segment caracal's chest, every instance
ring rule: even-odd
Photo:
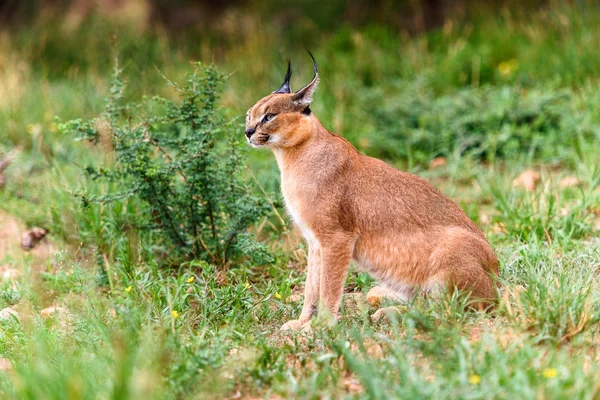
[[[293,221],[298,227],[305,238],[309,243],[315,242],[316,238],[313,231],[314,217],[316,213],[318,206],[310,201],[311,197],[315,199],[314,186],[307,182],[301,177],[288,174],[282,173],[281,178],[281,188],[287,211]]]

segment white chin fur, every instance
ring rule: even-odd
[[[252,139],[247,139],[248,143],[253,147],[256,148],[260,148],[265,147],[269,144],[275,144],[279,143],[279,139],[278,137],[274,135],[270,135],[266,141],[262,143],[256,143],[251,140]]]
[[[269,136],[269,139],[264,143],[267,144],[278,144],[280,143],[279,136],[273,134]]]

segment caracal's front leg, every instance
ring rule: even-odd
[[[328,240],[323,241],[321,253],[322,259],[320,286],[320,311],[326,311],[336,321],[338,317],[342,298],[343,290],[353,253],[356,240],[356,235],[340,232],[328,236]]]
[[[308,324],[311,318],[316,314],[318,307],[320,289],[321,269],[321,250],[319,242],[315,240],[310,240],[308,243],[308,252],[307,275],[304,293],[304,305],[299,319],[286,322],[281,328],[281,330],[298,330],[302,328],[302,326]]]

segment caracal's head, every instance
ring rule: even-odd
[[[292,147],[304,141],[311,132],[310,128],[313,118],[310,108],[313,94],[319,82],[318,68],[313,56],[309,53],[313,62],[314,76],[311,82],[303,88],[295,92],[291,91],[290,83],[291,73],[291,66],[289,60],[287,71],[284,82],[278,90],[260,100],[247,111],[245,133],[248,143],[255,147],[267,147],[271,148]]]

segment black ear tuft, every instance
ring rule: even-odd
[[[291,93],[290,81],[292,73],[291,68],[291,63],[289,59],[287,60],[288,64],[287,70],[284,81],[280,88],[277,90],[272,93],[274,94],[284,94]]]
[[[313,62],[314,76],[310,83],[301,89],[295,92],[293,96],[293,99],[297,104],[302,105],[309,106],[312,100],[313,95],[319,82],[319,74],[317,64],[313,56],[309,50],[309,54]]]
[[[314,75],[317,76],[318,74],[318,67],[315,59],[313,55],[310,51],[307,50],[308,53],[311,58],[313,63]]]

